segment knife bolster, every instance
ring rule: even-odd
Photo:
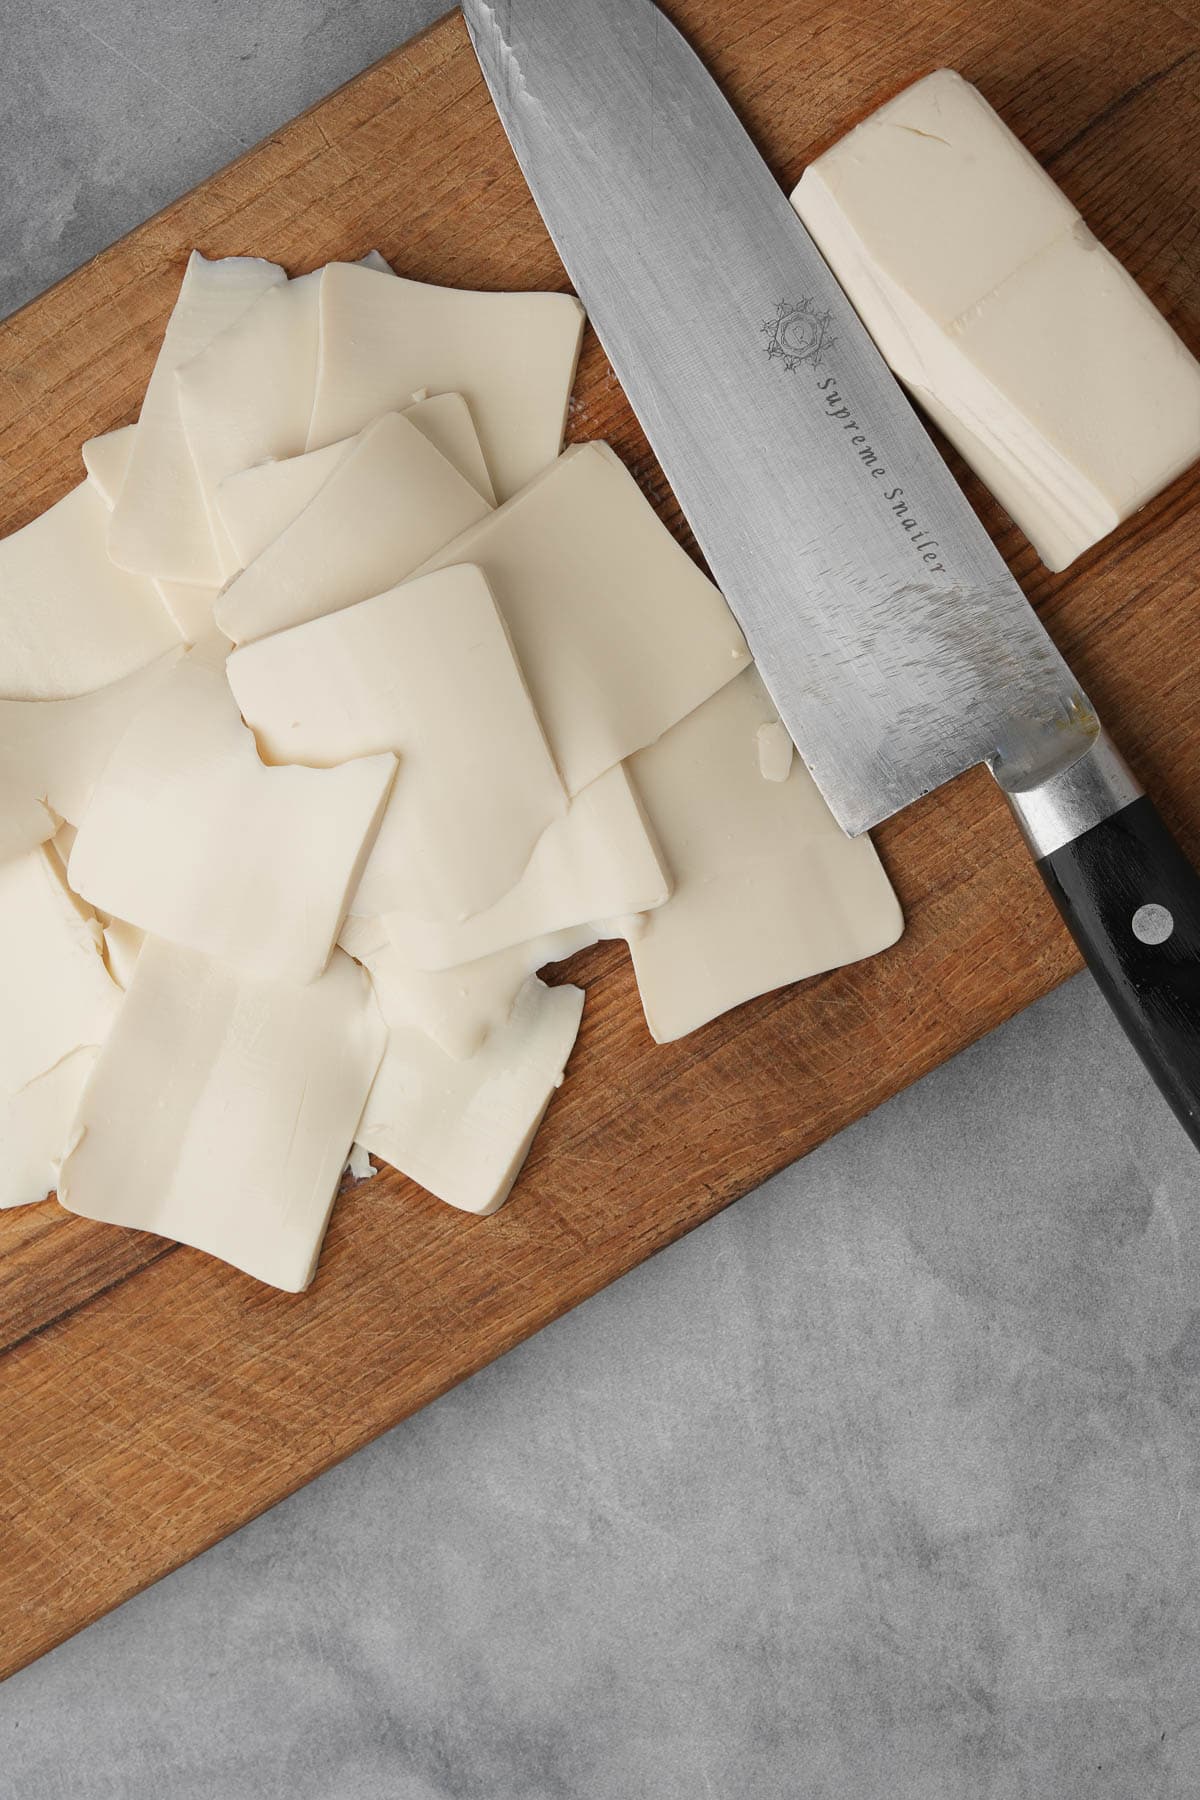
[[[1039,784],[1018,790],[1003,790],[1033,855],[1040,860],[1056,852],[1139,798],[1143,790],[1106,733],[1101,729],[1083,755]]]

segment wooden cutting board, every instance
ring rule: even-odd
[[[565,966],[589,990],[580,1044],[512,1202],[494,1221],[466,1219],[389,1172],[344,1194],[337,1207],[314,1288],[284,1297],[190,1250],[68,1217],[52,1202],[0,1216],[0,1673],[10,1672],[232,1530],[760,1182],[1062,981],[1078,963],[989,779],[977,771],[906,812],[876,838],[907,912],[907,935],[885,956],[762,999],[669,1048],[650,1043],[623,950],[605,945]],[[297,271],[378,247],[406,276],[487,288],[567,285],[491,107],[457,14],[272,137],[0,326],[0,532],[19,527],[79,480],[81,440],[134,418],[188,251],[263,254]],[[783,184],[882,94],[943,63],[977,81],[1190,343],[1200,349],[1200,18],[1156,0],[1018,0],[989,8],[961,0],[669,0],[668,8],[722,80]],[[1194,854],[1200,847],[1199,479],[1193,473],[1065,575],[1051,576],[972,478],[971,497],[1084,683]],[[569,435],[610,439],[673,527],[680,516],[601,351],[588,337]]]

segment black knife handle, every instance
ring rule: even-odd
[[[1006,782],[1003,769],[993,763],[993,772],[1006,794],[1053,899],[1115,1015],[1193,1143],[1200,1147],[1200,879],[1105,733],[1094,733],[1085,752],[1033,785]]]
[[[1188,1135],[1200,1148],[1200,876],[1182,853],[1149,798],[1143,795],[1038,861],[1045,882],[1090,969],[1126,1033]]]

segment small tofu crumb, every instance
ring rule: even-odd
[[[793,745],[789,733],[779,720],[760,725],[757,734],[758,761],[760,773],[765,780],[776,782],[784,782],[790,773],[793,754]]]

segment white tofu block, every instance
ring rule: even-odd
[[[1073,226],[1079,215],[1071,202],[979,92],[953,69],[941,69],[915,82],[871,114],[807,168],[792,200],[804,218],[808,193],[824,192],[870,251],[877,268],[932,322],[947,328],[1019,268]]]
[[[0,865],[0,1049],[0,1208],[39,1201],[51,1190],[92,1052],[106,1040],[122,996],[105,969],[100,948],[100,928],[94,917],[69,894],[56,855],[41,847]]]
[[[203,1250],[272,1285],[294,1293],[309,1285],[363,1104],[380,1063],[386,1036],[364,972],[338,951],[322,976],[308,985],[251,980],[222,963],[151,938],[141,951],[121,1012],[84,1090],[72,1147],[59,1176],[59,1202],[82,1216],[157,1233]]]
[[[224,528],[233,547],[239,569],[247,567],[303,511],[357,440],[350,438],[317,451],[275,461],[265,461],[224,478],[217,488],[216,504]],[[460,395],[445,394],[418,401],[403,410],[402,416],[417,428],[491,506],[495,500],[468,408]]]
[[[443,1053],[460,1060],[474,1055],[493,1032],[507,1023],[517,998],[531,974],[597,942],[602,931],[590,924],[551,934],[504,949],[470,963],[435,972],[414,967],[388,939],[379,940],[381,922],[350,918],[340,943],[360,960],[387,994],[389,1015],[395,1023],[410,1026],[430,1037]]]
[[[90,482],[98,489],[111,515],[124,483],[132,453],[138,426],[128,425],[87,440],[81,448]],[[152,584],[184,644],[195,644],[213,631],[213,606],[221,587],[155,579]]]
[[[456,918],[480,912],[518,881],[542,832],[566,812],[567,799],[486,580],[472,565],[458,565],[246,646],[227,659],[227,679],[266,762],[330,768],[351,759],[392,750],[401,762],[383,820],[351,906],[370,917],[401,906]]]
[[[506,1200],[565,1068],[578,1031],[585,995],[576,987],[547,988],[533,977],[524,984],[508,1017],[473,1056],[462,1061],[447,1055],[421,1032],[403,1022],[403,1007],[393,1009],[386,975],[371,976],[388,1029],[388,1043],[357,1132],[357,1142],[448,1204],[480,1216],[496,1211]]]
[[[94,784],[118,740],[142,704],[178,662],[183,652],[179,648],[119,681],[71,699],[43,701],[0,700],[0,862],[54,836],[62,819],[76,826],[84,815]]]
[[[563,818],[550,826],[539,840],[519,881],[490,908],[465,919],[432,919],[397,910],[382,919],[390,940],[413,968],[448,969],[545,936],[618,915],[639,913],[662,905],[670,892],[670,882],[625,769],[618,764],[580,792]]]
[[[114,508],[108,540],[111,557],[121,567],[166,580],[212,586],[222,581],[222,563],[210,524],[201,482],[187,441],[180,408],[177,372],[244,313],[267,288],[285,282],[284,271],[270,263],[249,257],[211,261],[192,252],[146,393],[125,479]]]
[[[976,307],[954,330],[957,345],[1019,418],[1033,421],[1053,452],[1084,476],[1120,520],[1139,508],[1200,455],[1200,366],[1128,273],[1081,223],[1054,242]]]
[[[584,321],[583,308],[573,296],[549,293],[489,294],[435,287],[343,264],[330,265],[321,289],[319,371],[308,448],[319,448],[359,431],[383,411],[405,406],[417,390],[460,393],[469,404],[497,496],[507,499],[559,454]]]
[[[950,70],[940,70],[898,95],[810,166],[791,199],[895,373],[1006,507],[1051,569],[1062,569],[1200,457],[1200,366],[1130,276],[1090,233],[1073,207],[976,90]]]
[[[461,562],[477,563],[487,576],[568,790],[576,794],[605,770],[653,740],[732,678],[750,660],[745,641],[723,598],[663,525],[617,456],[602,442],[573,447],[514,499],[432,555],[417,573]]]
[[[629,942],[648,1024],[656,1042],[672,1041],[754,996],[883,950],[899,937],[904,922],[894,894],[869,839],[844,836],[797,756],[783,782],[762,774],[758,732],[779,718],[753,666],[631,762],[631,772],[674,880],[671,898],[641,922]]]
[[[411,422],[392,412],[369,426],[329,475],[307,506],[226,589],[215,609],[216,623],[236,643],[244,643],[335,611],[393,587],[442,545],[491,510],[481,496]]]
[[[336,769],[268,768],[261,763],[218,661],[193,653],[165,678],[122,737],[96,785],[70,854],[70,885],[99,909],[170,941],[224,960],[260,980],[312,981],[325,966],[379,823],[396,766],[392,755],[368,757]]]
[[[0,694],[17,700],[56,700],[102,687],[144,666],[180,641],[178,634],[151,581],[111,565],[106,546],[109,512],[96,486],[86,480],[39,517],[0,542]]]

